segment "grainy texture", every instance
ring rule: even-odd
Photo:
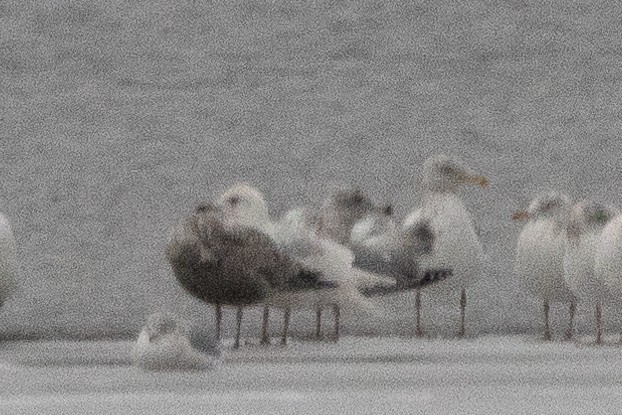
[[[613,345],[598,348],[567,343],[544,343],[527,337],[491,337],[460,341],[387,338],[382,339],[344,338],[339,343],[293,342],[286,348],[246,348],[234,353],[225,348],[215,369],[201,372],[146,372],[129,365],[128,358],[131,342],[48,342],[8,343],[0,353],[0,412],[8,414],[32,415],[55,414],[205,414],[251,413],[256,414],[332,414],[336,411],[346,414],[440,414],[455,413],[478,414],[618,414],[622,399],[622,385],[619,379],[619,348]]]
[[[418,202],[422,161],[438,151],[461,157],[471,168],[490,177],[489,189],[461,193],[481,227],[481,236],[491,264],[469,295],[467,333],[537,331],[539,307],[512,275],[514,248],[519,228],[508,219],[512,211],[525,207],[537,189],[558,187],[577,198],[592,197],[619,205],[622,176],[621,106],[622,100],[622,5],[616,2],[552,1],[352,1],[247,0],[209,1],[118,1],[113,2],[61,1],[4,1],[0,3],[0,206],[11,220],[18,243],[22,274],[17,294],[1,310],[0,333],[7,335],[103,336],[137,332],[146,314],[167,309],[197,320],[211,321],[211,311],[187,296],[175,283],[164,257],[167,229],[199,201],[216,196],[235,181],[246,180],[261,188],[277,214],[295,205],[314,203],[336,185],[356,183],[378,201],[391,201],[400,219]],[[370,322],[346,321],[345,330],[409,333],[413,330],[414,296],[404,294],[385,300],[391,312]],[[457,307],[439,308],[424,300],[425,323],[446,327]],[[579,327],[586,327],[590,316],[582,312]]]

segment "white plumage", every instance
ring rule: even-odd
[[[463,184],[472,184],[487,187],[486,177],[474,175],[457,162],[443,155],[428,158],[423,167],[423,185],[422,204],[407,217],[403,224],[404,231],[419,226],[425,226],[430,230],[433,243],[431,252],[420,256],[421,268],[426,269],[438,269],[445,268],[453,270],[453,276],[447,280],[428,288],[424,291],[438,300],[461,293],[461,326],[459,332],[460,337],[464,334],[464,313],[466,302],[466,286],[481,274],[485,256],[474,225],[473,218],[456,192]],[[417,305],[417,311],[421,306]]]
[[[416,210],[407,217],[403,224],[404,230],[426,221],[432,231],[434,240],[433,249],[429,254],[421,256],[421,266],[426,269],[449,268],[454,269],[454,275],[446,281],[429,288],[429,292],[444,293],[454,293],[465,288],[476,278],[481,274],[485,256],[482,246],[476,233],[472,218],[460,198],[455,193],[440,193],[432,192],[424,197],[423,207]]]
[[[566,229],[568,224],[570,209],[570,199],[565,195],[559,192],[548,192],[540,195],[531,202],[528,211],[514,213],[513,220],[528,220],[523,229],[518,239],[515,265],[515,274],[523,280],[528,291],[534,296],[544,301],[545,339],[551,339],[548,316],[550,302],[571,302],[571,329],[574,315],[574,297],[564,278],[564,261],[566,238]],[[572,333],[570,328],[566,337],[571,337]]]
[[[608,291],[599,274],[595,272],[595,262],[596,252],[603,230],[607,224],[614,216],[614,211],[608,207],[592,202],[579,202],[573,208],[567,231],[567,239],[565,247],[564,266],[564,274],[566,282],[576,297],[582,302],[592,305],[605,301],[609,298]]]
[[[186,323],[171,315],[159,313],[155,313],[149,317],[146,324],[142,329],[132,351],[132,358],[135,366],[147,370],[160,371],[183,370],[203,370],[213,368],[217,360],[215,356],[209,356],[200,352],[192,347],[188,334],[188,328]]]
[[[565,280],[573,293],[581,304],[595,309],[595,329],[596,343],[600,345],[602,334],[602,304],[611,304],[611,297],[599,274],[595,272],[595,260],[597,247],[603,230],[607,224],[614,216],[614,211],[606,206],[590,201],[584,201],[578,203],[573,207],[566,233],[565,255],[563,264]]]
[[[622,307],[622,214],[619,214],[608,223],[603,230],[597,244],[595,259],[595,274],[599,275],[611,296],[611,298],[616,306]]]
[[[15,290],[18,267],[16,248],[16,244],[8,218],[0,213],[0,306],[8,299]]]

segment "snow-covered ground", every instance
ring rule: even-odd
[[[224,347],[221,362],[215,370],[200,372],[147,372],[130,365],[131,341],[72,342],[48,341],[4,343],[0,351],[0,414],[216,414],[247,413],[251,414],[296,413],[306,414],[333,413],[398,413],[445,414],[449,413],[568,414],[617,414],[622,404],[622,353],[618,345],[595,347],[585,338],[579,343],[546,343],[529,336],[491,336],[460,341],[401,338],[377,338],[345,337],[338,344],[294,341],[288,347],[273,346],[265,349],[249,344],[237,352]]]

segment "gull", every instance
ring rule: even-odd
[[[340,307],[346,307],[356,310],[365,310],[372,311],[374,307],[360,292],[360,288],[381,285],[394,285],[395,281],[353,267],[354,256],[350,250],[337,242],[323,236],[317,229],[317,218],[304,208],[296,208],[290,211],[278,223],[271,220],[265,200],[258,190],[247,184],[236,184],[224,192],[219,203],[225,213],[225,223],[232,228],[252,228],[263,231],[273,239],[285,253],[292,256],[309,269],[321,273],[325,280],[334,283],[336,288],[315,293],[312,299],[297,296],[286,299],[281,298],[281,306],[285,308],[287,318],[292,305],[306,305],[310,303],[318,309],[328,305],[332,305],[335,315],[335,339],[339,338],[340,320]],[[265,311],[263,317],[268,317]]]
[[[570,303],[570,324],[566,334],[566,339],[571,339],[576,300],[564,278],[564,267],[563,262],[565,253],[566,233],[569,219],[571,204],[570,198],[561,192],[551,191],[540,194],[532,200],[527,211],[518,211],[513,214],[512,220],[527,220],[518,240],[516,253],[515,272],[518,277],[523,279],[529,292],[538,298],[543,299],[544,323],[544,340],[552,340],[549,322],[549,310],[551,302],[561,302]]]
[[[247,227],[227,227],[223,210],[212,203],[201,203],[189,217],[183,219],[173,230],[166,252],[166,256],[180,285],[193,296],[209,304],[237,306],[237,324],[234,348],[239,348],[242,314],[242,307],[269,301],[273,297],[283,293],[319,289],[335,288],[336,284],[322,280],[320,273],[308,270],[280,250],[270,237],[259,230]],[[221,322],[217,314],[217,325]]]
[[[603,230],[607,224],[615,215],[613,209],[593,201],[583,201],[576,204],[572,210],[567,228],[564,261],[564,278],[569,287],[579,301],[595,308],[595,332],[596,344],[602,344],[602,304],[610,299],[607,289],[600,277],[595,271],[595,256],[598,243]]]
[[[460,325],[458,336],[463,337],[465,332],[466,288],[473,280],[481,274],[485,256],[476,229],[474,220],[457,193],[460,187],[466,184],[486,187],[489,181],[483,176],[474,174],[459,162],[445,155],[436,155],[427,159],[423,166],[423,177],[422,202],[420,207],[414,209],[406,218],[402,227],[403,232],[412,233],[411,238],[424,248],[426,244],[432,244],[428,252],[419,252],[421,269],[447,269],[452,271],[452,277],[443,283],[433,285],[428,291],[431,295],[445,293],[452,294],[456,291],[460,293]],[[416,298],[416,313],[417,335],[422,335],[420,314],[421,304],[421,293],[417,289]]]
[[[596,247],[594,272],[601,279],[608,291],[608,297],[618,313],[622,307],[622,214],[618,213],[605,226],[601,234]],[[619,341],[622,343],[622,334]]]
[[[8,218],[0,212],[0,307],[8,300],[15,290],[16,283],[15,282],[18,271],[18,266],[16,250],[16,242]]]
[[[215,366],[216,356],[201,353],[192,346],[188,333],[187,323],[170,314],[162,313],[156,313],[149,316],[146,324],[142,329],[137,340],[132,349],[132,360],[136,366],[146,370],[162,371],[167,370],[201,370],[210,369]]]

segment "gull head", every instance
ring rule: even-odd
[[[154,342],[165,336],[174,334],[179,335],[185,335],[185,329],[183,326],[174,315],[163,313],[155,313],[150,315],[143,330],[146,334],[149,342]]]
[[[358,221],[374,211],[375,207],[370,198],[359,189],[349,189],[347,190],[340,190],[332,194],[328,201],[329,206],[341,215],[343,215],[353,221]]]
[[[603,204],[593,201],[586,200],[577,203],[573,206],[567,228],[567,236],[570,240],[579,238],[586,232],[602,230],[607,223],[615,216],[615,210]]]
[[[527,211],[517,211],[512,215],[512,219],[516,221],[526,220],[551,219],[560,222],[566,222],[569,218],[571,207],[571,201],[569,197],[563,193],[558,191],[549,191],[536,196],[531,202]]]
[[[226,190],[220,198],[218,204],[222,209],[225,221],[228,226],[240,226],[257,227],[261,228],[265,226],[270,222],[267,205],[261,192],[249,185],[242,183],[233,186]]]
[[[454,192],[461,186],[466,184],[487,187],[489,181],[483,176],[474,174],[459,162],[445,155],[437,155],[431,157],[426,160],[423,166],[423,184],[425,190],[439,192]]]

